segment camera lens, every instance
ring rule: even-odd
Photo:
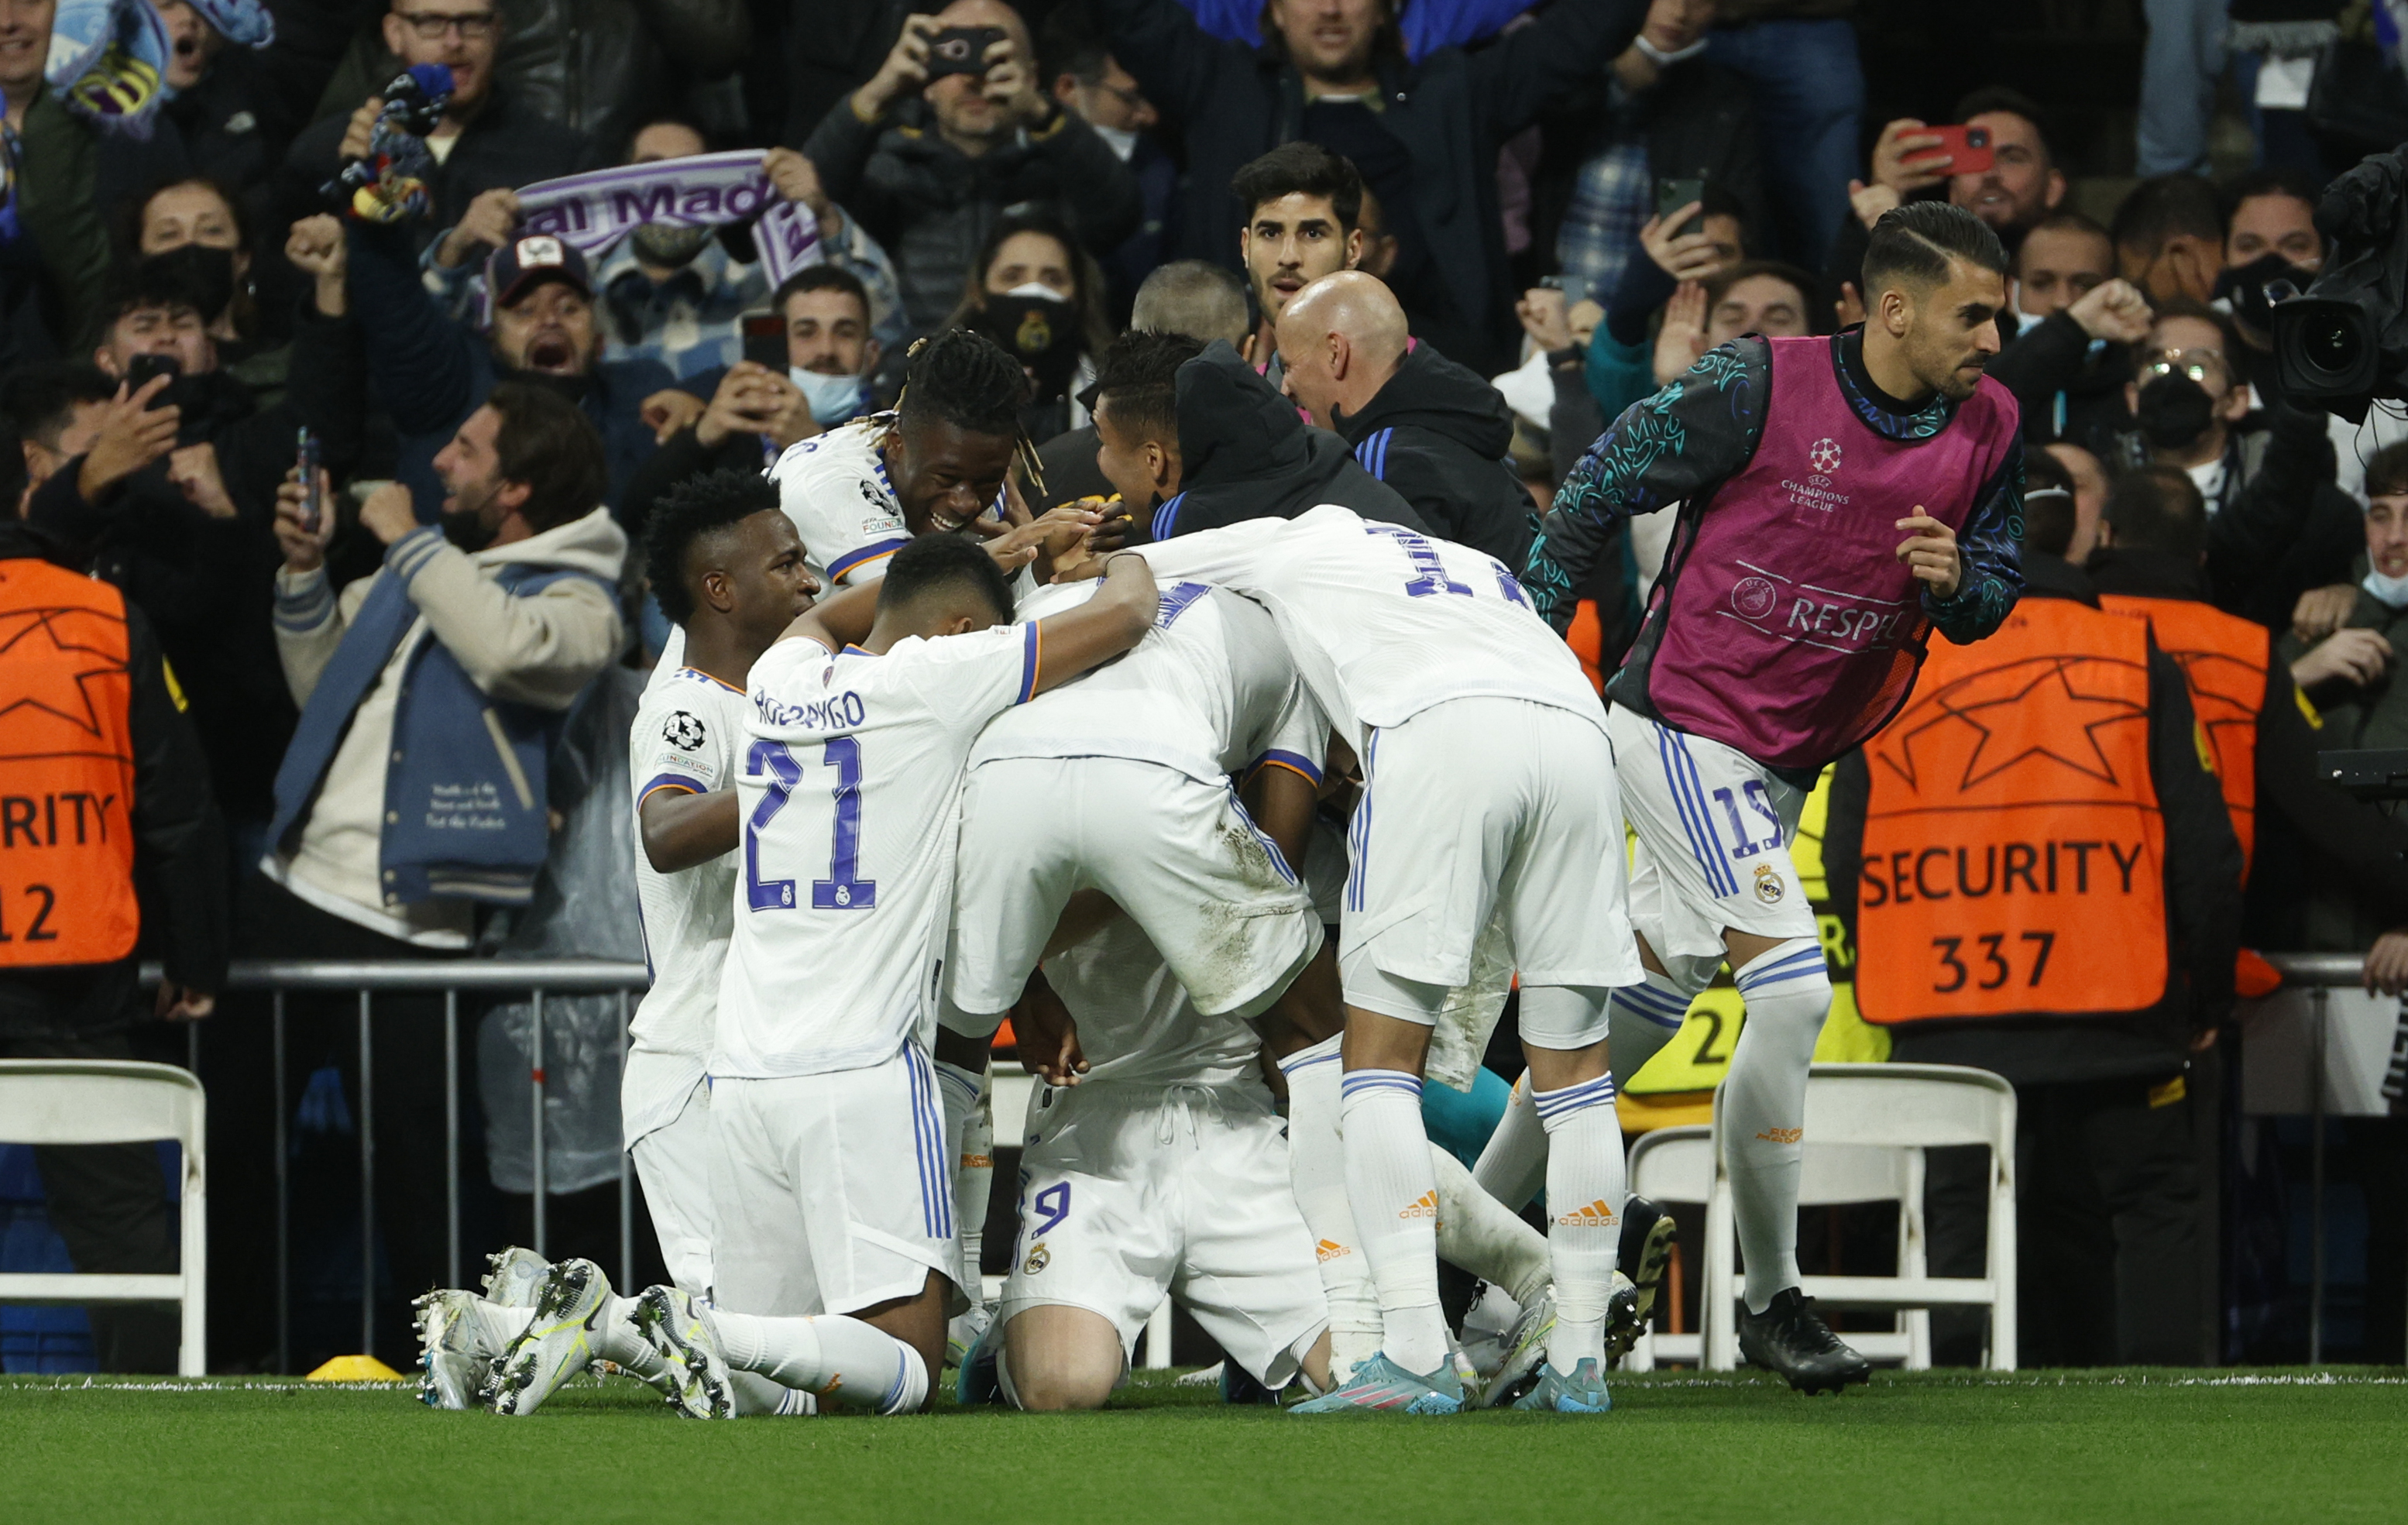
[[[2329,321],[2315,325],[2302,336],[2305,357],[2318,368],[2335,374],[2348,374],[2359,364],[2363,352],[2363,336],[2352,325],[2339,321]]]

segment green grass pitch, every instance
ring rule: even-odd
[[[1590,1419],[1502,1413],[1425,1419],[1382,1415],[1319,1419],[1219,1406],[1211,1390],[1178,1387],[1149,1372],[1104,1414],[1054,1417],[952,1410],[909,1418],[681,1422],[633,1383],[581,1380],[524,1420],[424,1410],[403,1387],[64,1376],[0,1379],[0,1518],[11,1520],[611,1520],[742,1522],[1225,1521],[1556,1520],[1590,1525],[1656,1519],[1790,1525],[1799,1521],[2398,1520],[2408,1517],[2408,1377],[2396,1371],[2156,1373],[1887,1374],[1840,1400],[1805,1400],[1761,1377],[1624,1376],[1612,1416]]]

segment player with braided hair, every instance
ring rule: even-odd
[[[882,576],[888,558],[914,535],[960,530],[1006,503],[1006,480],[1021,439],[1020,410],[1027,398],[1028,379],[1017,361],[982,335],[950,329],[914,344],[897,410],[872,414],[792,446],[770,469],[786,512],[803,537],[812,568],[831,585],[853,585]]]

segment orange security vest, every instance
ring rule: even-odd
[[[123,597],[115,587],[36,558],[0,560],[0,969],[111,962],[132,954],[140,923],[133,881],[134,843],[130,821],[135,778],[129,713],[128,636]]]
[[[2158,647],[2180,667],[2197,720],[2207,740],[2226,804],[2243,856],[2244,884],[2253,856],[2256,793],[2255,751],[2270,656],[2270,635],[2265,627],[2195,600],[2102,595],[2101,607],[2113,611],[2142,614],[2150,621]]]
[[[2030,1014],[2122,1014],[2155,1006],[2168,984],[2162,823],[2149,768],[2148,624],[2067,599],[2025,597],[1994,636],[1970,646],[1935,645],[1911,704],[1864,746],[1870,780],[1858,892],[1857,1003],[1866,1020],[1881,1024]]]

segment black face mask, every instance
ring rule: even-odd
[[[1077,368],[1081,338],[1076,310],[1070,304],[1053,297],[991,295],[973,325],[1019,360],[1034,376],[1037,402],[1052,402],[1065,396]]]
[[[2219,275],[2213,292],[2216,299],[2229,300],[2234,314],[2260,334],[2272,329],[2271,309],[2279,297],[2306,291],[2315,279],[2315,273],[2288,263],[2280,253],[2271,252],[2245,266],[2227,269]],[[2286,281],[2291,289],[2286,293],[2280,288]],[[2274,288],[2275,295],[2269,295],[2269,287]]]
[[[227,311],[236,291],[233,252],[196,244],[187,244],[143,258],[138,273],[140,289],[172,295],[203,314],[205,322],[214,323]]]
[[[2153,379],[2140,389],[2135,414],[2140,430],[2154,447],[2163,450],[2179,450],[2197,442],[2214,424],[2214,401],[2203,387],[2186,375],[2176,372]]]

